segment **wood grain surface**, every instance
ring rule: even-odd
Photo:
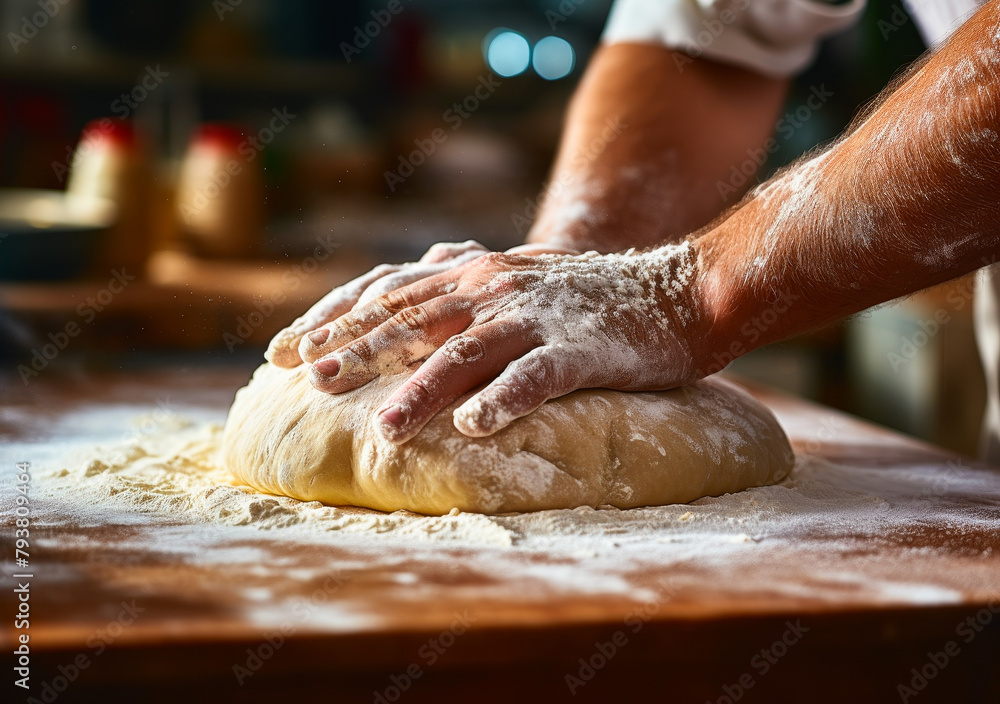
[[[523,549],[384,542],[285,539],[279,530],[194,526],[177,517],[144,516],[113,524],[93,524],[72,504],[39,503],[32,516],[30,692],[14,687],[10,668],[5,668],[4,701],[111,702],[241,701],[436,702],[583,701],[748,702],[1000,702],[1000,504],[1000,472],[836,412],[760,389],[752,389],[780,418],[797,451],[874,471],[914,468],[929,474],[968,471],[993,488],[985,497],[947,486],[927,498],[981,517],[962,526],[927,523],[896,539],[891,535],[830,557],[876,582],[886,565],[912,569],[918,582],[939,571],[943,583],[972,585],[958,600],[896,603],[851,592],[832,597],[827,583],[796,570],[796,545],[760,553],[764,559],[729,569],[691,559],[666,573],[642,562],[621,567],[633,592],[524,577],[535,569],[565,563],[579,581],[587,581],[587,560]],[[253,366],[242,363],[40,378],[25,388],[16,377],[4,379],[1,424],[4,508],[10,508],[15,462],[43,466],[69,449],[121,438],[129,417],[166,400],[194,419],[221,421],[236,389],[246,381]],[[14,611],[13,515],[4,510],[3,650],[10,654]],[[754,592],[739,583],[756,575],[788,575],[798,589]],[[819,523],[801,542],[812,551],[832,538]],[[973,637],[966,643],[959,629],[971,618]]]

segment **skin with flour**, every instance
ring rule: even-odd
[[[614,45],[600,50],[573,104],[556,169],[563,168],[613,111],[628,126],[598,160],[570,178],[598,187],[574,189],[574,198],[593,199],[575,221],[559,215],[560,197],[550,196],[529,241],[549,246],[607,251],[667,242],[646,250],[611,254],[487,254],[397,289],[345,312],[328,315],[316,333],[286,334],[270,348],[269,358],[283,367],[309,361],[313,386],[332,393],[346,392],[380,375],[399,372],[427,359],[376,413],[378,429],[394,443],[411,439],[432,416],[463,393],[485,383],[486,387],[455,411],[455,426],[470,436],[489,435],[551,398],[582,387],[667,389],[707,374],[711,359],[734,355],[968,272],[995,258],[1000,238],[1000,205],[1000,4],[991,1],[958,30],[946,44],[908,72],[836,144],[789,167],[680,244],[669,243],[713,217],[708,185],[747,148],[765,140],[785,84],[697,61],[695,71],[635,72],[644,81],[654,74],[692,101],[670,99],[709,121],[710,130],[650,94],[657,89],[613,81],[615,65],[667,65],[672,52],[656,46]],[[630,193],[627,180],[608,177],[635,163],[656,172],[666,197],[658,206]],[[741,331],[746,323],[780,306],[783,314],[751,341]],[[755,82],[761,98],[734,87],[742,79]],[[637,119],[660,111],[663,122]]]

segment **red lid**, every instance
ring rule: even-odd
[[[106,118],[94,119],[85,126],[80,139],[94,142],[106,140],[123,147],[134,147],[139,139],[133,124],[129,121],[118,118]]]
[[[192,138],[191,146],[210,147],[219,149],[236,150],[247,138],[245,129],[237,125],[222,123],[206,123],[199,126]]]

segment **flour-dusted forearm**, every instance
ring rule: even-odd
[[[787,169],[757,189],[715,227],[695,239],[702,259],[702,285],[714,324],[705,350],[724,355],[734,349],[742,352],[958,276],[996,260],[1000,244],[1000,5],[992,1],[959,29],[947,43],[898,82],[849,134],[830,148]],[[773,311],[778,304],[783,309],[766,328],[754,327],[753,341],[745,333],[745,323]]]

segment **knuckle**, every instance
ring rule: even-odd
[[[345,351],[356,356],[362,362],[367,364],[373,361],[373,355],[371,346],[366,338],[362,338],[350,344],[345,346],[343,351],[337,352],[342,358],[346,358]]]
[[[548,356],[540,355],[536,355],[528,360],[524,363],[520,372],[528,383],[538,388],[547,388],[552,385],[557,372],[554,362]]]
[[[398,288],[382,295],[376,299],[377,303],[386,311],[391,314],[396,314],[408,308],[412,307],[412,301],[411,297],[405,288]]]
[[[478,287],[484,287],[486,291],[492,294],[504,294],[515,292],[523,283],[522,279],[515,270],[516,266],[511,256],[504,253],[492,252],[475,259],[466,264],[470,273],[465,282]]]
[[[326,346],[330,346],[339,341],[344,341],[359,338],[364,332],[364,326],[353,315],[345,315],[326,326],[331,331]]]
[[[480,259],[485,265],[498,267],[504,265],[509,257],[505,254],[500,252],[490,252],[484,255]]]
[[[443,348],[443,354],[449,361],[458,364],[464,364],[474,362],[482,359],[485,355],[485,347],[482,341],[476,337],[468,335],[455,335],[447,340]]]
[[[407,388],[405,394],[406,403],[414,408],[430,408],[434,397],[433,388],[433,384],[429,382],[422,376],[413,376],[407,383]]]
[[[393,319],[395,323],[409,330],[416,331],[423,329],[429,322],[429,316],[422,306],[417,305],[405,308],[396,314]]]
[[[549,397],[561,395],[579,386],[577,375],[572,365],[561,362],[554,354],[542,353],[529,357],[518,371],[530,387]]]

